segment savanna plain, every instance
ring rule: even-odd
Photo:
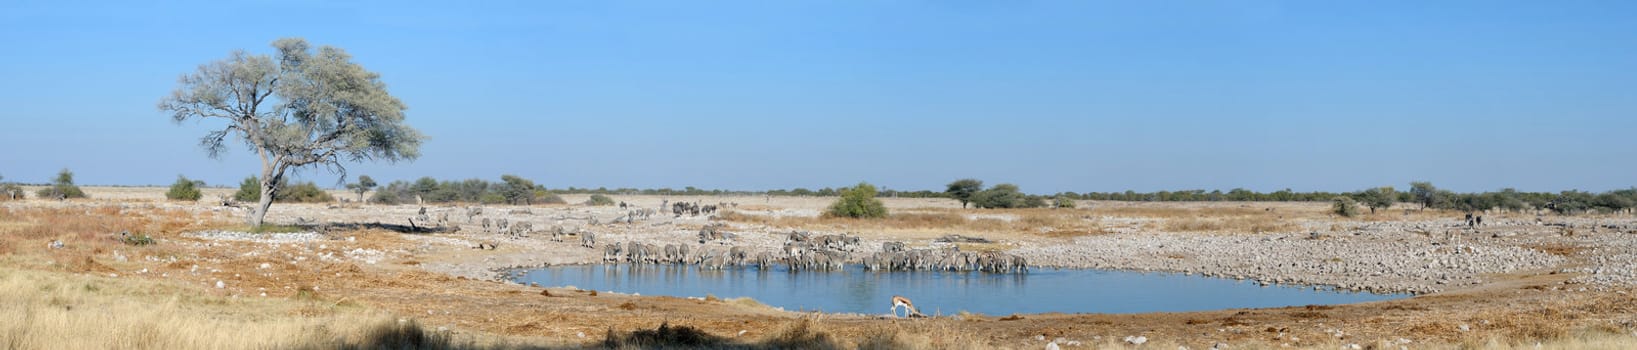
[[[1563,216],[1536,211],[1483,213],[1483,225],[1467,225],[1462,212],[1427,210],[1405,203],[1349,218],[1332,215],[1328,203],[1079,201],[1074,208],[967,209],[950,199],[882,198],[891,215],[874,221],[820,216],[833,197],[610,195],[629,207],[576,204],[524,205],[380,205],[355,203],[277,204],[268,215],[272,228],[253,232],[242,223],[247,209],[218,202],[230,189],[206,189],[203,202],[166,201],[163,188],[85,187],[91,199],[0,201],[0,343],[10,349],[101,348],[137,349],[622,348],[873,349],[1059,348],[1252,349],[1270,348],[1379,349],[1637,348],[1637,219],[1628,213]],[[944,313],[925,318],[897,318],[880,314],[820,313],[773,308],[751,299],[634,295],[509,282],[508,272],[521,268],[601,262],[606,243],[695,244],[706,227],[727,233],[728,244],[754,252],[779,252],[794,232],[856,235],[859,257],[879,251],[889,242],[902,242],[910,249],[958,246],[962,251],[1006,253],[1026,258],[1031,268],[1097,268],[1191,274],[1279,285],[1415,294],[1408,298],[1357,304],[1139,314],[985,314],[961,312],[961,305],[938,305]],[[719,204],[710,215],[674,215],[661,203]],[[501,219],[528,230],[484,229],[483,221]],[[587,249],[578,237],[594,233],[598,243]],[[633,209],[659,208],[657,214],[632,217]],[[586,195],[562,195],[568,203],[584,203]],[[944,243],[950,235],[982,239]]]

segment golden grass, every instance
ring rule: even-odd
[[[378,323],[381,318],[355,310],[336,310],[331,317],[315,318],[292,316],[307,303],[279,298],[237,298],[210,294],[163,282],[129,279],[120,279],[20,270],[0,270],[0,342],[12,349],[82,348],[155,349],[242,349],[284,347],[325,343],[351,335],[362,335],[362,325]]]

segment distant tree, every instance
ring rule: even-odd
[[[377,182],[367,175],[360,175],[355,183],[347,184],[346,187],[351,191],[357,193],[360,202],[364,202],[364,194],[377,186]]]
[[[1421,211],[1429,207],[1433,206],[1436,202],[1441,201],[1439,190],[1429,182],[1412,182],[1410,192],[1415,201],[1421,205]]]
[[[42,198],[86,198],[87,196],[78,186],[74,184],[73,173],[66,168],[61,170],[49,186],[38,191],[37,195]]]
[[[1371,214],[1375,214],[1378,209],[1384,209],[1390,207],[1397,199],[1396,191],[1393,187],[1385,186],[1386,187],[1373,188],[1360,192],[1358,199],[1370,208]]]
[[[974,179],[967,178],[965,179],[959,179],[947,184],[945,193],[962,203],[962,208],[966,208],[968,204],[976,193],[982,190],[983,186],[982,181]]]
[[[181,77],[178,88],[159,102],[159,109],[170,113],[173,121],[179,123],[192,119],[220,118],[228,122],[224,128],[207,133],[200,142],[211,157],[218,157],[226,148],[230,137],[244,142],[261,160],[259,203],[246,219],[251,226],[260,227],[287,172],[308,167],[322,167],[345,177],[343,162],[378,160],[392,162],[417,159],[423,136],[404,122],[404,104],[388,93],[378,74],[364,69],[342,49],[324,46],[314,51],[304,39],[284,38],[271,43],[278,51],[276,57],[235,51],[226,59],[201,65],[196,72]]]
[[[1002,183],[974,194],[971,200],[974,207],[981,208],[1017,208],[1024,207],[1027,196],[1020,191],[1017,185],[1006,183]]]
[[[535,198],[535,193],[536,185],[531,181],[518,176],[509,175],[502,175],[503,184],[497,189],[507,203],[528,205],[532,203]]]
[[[880,200],[875,198],[877,194],[877,188],[865,182],[861,182],[853,187],[844,188],[839,191],[840,197],[828,207],[825,215],[833,217],[860,218],[882,218],[888,216],[888,211]]]
[[[414,185],[409,185],[409,194],[425,200],[439,201],[441,200],[432,200],[434,193],[439,193],[440,190],[445,191],[450,191],[449,195],[442,195],[447,197],[450,201],[464,199],[470,201],[476,201],[478,193],[464,193],[461,191],[465,186],[438,185],[437,178],[427,177],[423,177],[414,179]],[[488,181],[482,185],[488,186]],[[478,180],[478,182],[483,182],[483,180]],[[472,195],[470,196],[461,196],[463,195]]]
[[[180,174],[177,180],[169,189],[166,193],[167,199],[172,200],[196,201],[202,198],[202,193],[198,188],[204,185],[202,181],[191,180]]]
[[[1343,196],[1337,196],[1332,201],[1332,213],[1345,217],[1352,217],[1358,214],[1358,209],[1356,204],[1353,199]]]

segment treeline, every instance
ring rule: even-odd
[[[532,181],[515,175],[503,175],[500,182],[492,182],[480,179],[454,180],[439,180],[429,177],[422,177],[412,182],[400,180],[392,182],[378,189],[370,198],[371,202],[386,204],[416,203],[418,197],[422,202],[439,203],[459,202],[493,204],[561,204],[566,203],[563,199],[542,186],[536,184]]]
[[[1547,210],[1568,214],[1595,212],[1622,212],[1637,207],[1637,188],[1594,193],[1574,190],[1558,192],[1524,192],[1509,188],[1498,191],[1477,193],[1458,193],[1438,188],[1427,182],[1412,182],[1409,191],[1398,191],[1391,186],[1351,192],[1296,192],[1289,189],[1266,193],[1239,188],[1225,192],[1217,190],[1207,192],[1203,190],[1164,191],[1143,193],[1131,191],[1113,192],[1060,193],[1056,197],[1083,200],[1144,201],[1331,201],[1339,197],[1349,198],[1365,203],[1414,203],[1420,208],[1471,211],[1502,210],[1516,211],[1533,210]]]

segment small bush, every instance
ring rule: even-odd
[[[1058,208],[1075,208],[1076,206],[1075,202],[1073,199],[1063,196],[1059,196],[1054,199],[1054,205]]]
[[[1026,196],[1021,206],[1023,208],[1040,208],[1044,207],[1048,204],[1043,197],[1037,196]]]
[[[552,193],[543,191],[537,192],[535,201],[542,204],[568,204],[562,197]]]
[[[1018,208],[1023,207],[1027,204],[1026,200],[1028,196],[1022,193],[1017,185],[1002,183],[974,194],[971,200],[973,206],[980,208]]]
[[[242,202],[257,202],[260,198],[260,185],[258,177],[254,176],[250,176],[242,181],[237,192],[233,196],[234,200]]]
[[[634,348],[698,348],[723,347],[728,344],[724,338],[707,333],[697,328],[689,326],[671,326],[665,321],[658,328],[653,330],[641,329],[623,335],[609,329],[603,345],[611,349]]]
[[[369,201],[374,203],[391,205],[400,204],[401,200],[396,191],[377,191],[371,196]]]
[[[331,202],[335,200],[329,193],[320,188],[314,182],[307,182],[305,183],[300,183],[283,188],[275,195],[275,200],[281,202],[310,203],[316,203]]]
[[[36,194],[41,198],[87,198],[87,195],[73,182],[73,173],[67,169],[63,169],[54,180],[50,187],[39,190]]]
[[[1343,197],[1337,197],[1333,199],[1332,209],[1332,213],[1344,217],[1352,217],[1360,213],[1358,206],[1351,198]]]
[[[610,206],[615,204],[615,201],[608,197],[604,195],[600,194],[593,194],[585,203],[586,205],[595,206]]]
[[[889,213],[881,201],[875,198],[877,191],[875,186],[862,182],[854,187],[843,189],[840,197],[826,210],[825,215],[833,217],[862,218],[885,218]]]
[[[151,237],[142,233],[137,233],[124,236],[120,239],[124,244],[129,245],[138,246],[151,245],[155,243],[155,240]]]
[[[166,193],[166,199],[173,200],[196,201],[202,198],[202,194],[198,187],[204,185],[200,182],[188,179],[184,176],[179,175],[177,182],[174,183]]]

